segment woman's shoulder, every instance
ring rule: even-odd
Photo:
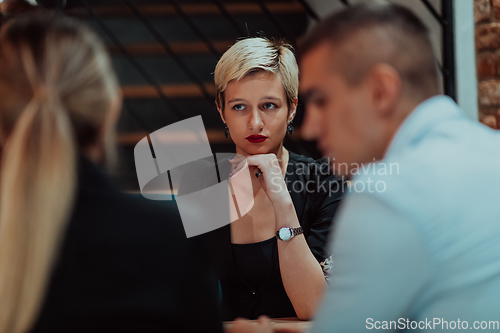
[[[289,160],[303,163],[319,163],[317,162],[322,160],[320,159],[316,160],[310,157],[304,155],[298,154],[294,152],[289,150],[288,152],[289,154]]]
[[[325,158],[315,159],[289,151],[289,164],[291,164],[295,172],[304,171],[311,177],[318,177],[322,179],[329,177],[334,177],[334,173],[331,168],[329,161]]]
[[[291,152],[289,152],[289,163],[290,167],[287,170],[287,181],[291,182],[291,187],[296,182],[304,183],[304,186],[295,185],[295,188],[301,188],[312,196],[318,201],[323,201],[322,197],[327,196],[335,201],[340,198],[347,189],[347,184],[344,178],[336,176],[331,165],[329,160],[325,158],[316,159]]]

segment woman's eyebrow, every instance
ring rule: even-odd
[[[274,100],[281,101],[281,98],[276,97],[272,96],[264,96],[266,97],[262,97],[261,100]]]
[[[234,98],[236,99],[232,99],[228,101],[228,103],[237,102],[245,101],[244,99],[238,98]]]

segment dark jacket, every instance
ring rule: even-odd
[[[79,167],[78,189],[73,213],[68,226],[39,317],[32,332],[175,332],[222,332],[222,327],[216,304],[217,294],[215,277],[204,264],[199,250],[186,238],[176,204],[168,201],[156,202],[147,200],[138,195],[129,195],[121,193],[98,167],[83,158]]]

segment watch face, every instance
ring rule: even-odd
[[[279,231],[279,237],[283,240],[285,241],[290,239],[292,235],[292,231],[290,229],[286,228],[281,228]]]

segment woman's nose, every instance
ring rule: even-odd
[[[250,129],[255,132],[258,133],[263,129],[264,125],[263,121],[261,117],[260,111],[259,109],[255,109],[251,112],[250,116],[249,125],[249,129]]]

